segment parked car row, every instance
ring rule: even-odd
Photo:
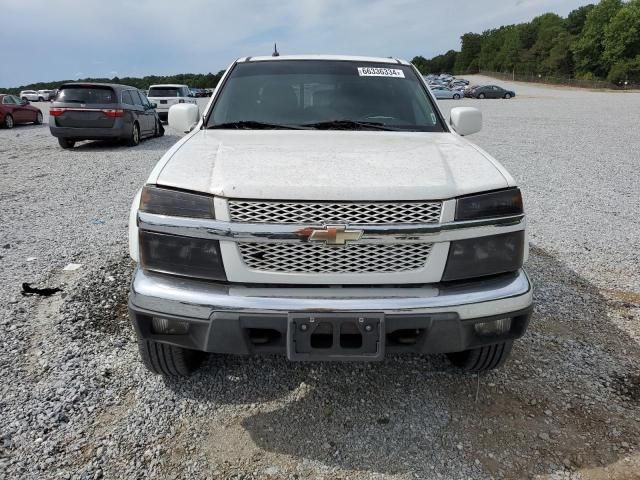
[[[20,92],[19,97],[21,100],[34,101],[44,102],[45,101],[50,101],[55,95],[56,91],[52,90],[24,90]]]
[[[20,92],[19,97],[22,100],[26,100],[32,102],[38,102],[53,101],[58,93],[58,89],[54,89],[50,90],[46,89],[44,90],[24,90]],[[185,97],[193,98],[210,97],[213,93],[214,89],[204,88],[190,88],[186,85],[177,85],[177,87],[184,88]],[[155,87],[176,87],[176,85],[152,85],[146,92],[147,96],[151,96],[150,90]]]
[[[468,80],[455,77],[447,73],[438,75],[431,74],[423,76],[433,94],[438,99],[460,99],[464,97],[482,99],[487,99],[498,98],[509,99],[515,97],[515,92],[496,85],[471,85]]]
[[[146,93],[134,87],[118,84],[74,82],[65,84],[54,90],[23,90],[19,97],[7,94],[0,94],[0,126],[10,128],[19,123],[43,123],[43,114],[39,109],[29,104],[30,101],[53,101],[49,111],[49,127],[53,136],[57,138],[61,147],[66,149],[73,148],[78,141],[89,140],[111,140],[124,141],[131,146],[136,146],[143,138],[161,136],[165,133],[161,120],[167,120],[170,107],[181,103],[197,105],[195,96],[206,96],[213,91],[195,92],[186,85],[178,84],[168,84],[152,85]]]
[[[469,84],[469,80],[455,78],[455,77],[449,74],[442,74],[438,76],[432,74],[424,76],[424,77],[431,91],[437,99],[460,99],[464,97],[464,88]]]

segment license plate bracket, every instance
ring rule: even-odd
[[[296,361],[378,361],[384,358],[385,335],[384,314],[375,312],[371,313],[322,313],[306,313],[292,313],[288,315],[287,342],[287,356],[289,360]]]

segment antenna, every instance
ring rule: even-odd
[[[278,44],[274,43],[274,50],[272,54],[272,57],[276,57],[280,56],[280,54],[277,49],[277,45]]]

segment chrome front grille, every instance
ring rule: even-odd
[[[311,224],[315,225],[328,224],[401,224],[438,223],[441,217],[442,203],[438,201],[426,202],[422,201],[418,202],[273,202],[241,201],[231,200],[228,204],[230,218],[231,222],[293,224]]]
[[[239,243],[238,246],[244,262],[250,269],[273,272],[306,273],[314,274],[341,273],[389,273],[414,271],[424,267],[433,244],[349,244],[345,247],[334,248],[310,243]]]

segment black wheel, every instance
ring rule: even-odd
[[[497,344],[485,346],[478,348],[447,354],[451,363],[467,372],[474,373],[492,370],[502,366],[509,356],[512,348],[513,341],[509,341]]]
[[[34,124],[38,125],[42,124],[43,120],[43,115],[41,111],[38,111],[36,116],[36,120],[35,120]]]
[[[459,94],[454,94],[453,98],[456,100],[459,100],[461,98]]]
[[[201,362],[204,355],[200,352],[143,339],[139,339],[138,342],[139,351],[143,362],[146,368],[153,373],[169,377],[183,377],[191,375],[198,367]]]
[[[511,98],[511,94],[507,93],[504,95],[504,99],[509,99]]]
[[[40,102],[44,102],[44,98],[42,97],[38,97],[38,101]]]
[[[21,100],[24,101],[28,101],[27,97],[21,97]]]
[[[69,149],[73,148],[76,142],[73,140],[66,138],[58,138],[59,145],[64,149]]]
[[[4,127],[8,129],[12,129],[14,126],[14,121],[13,117],[9,114],[8,113],[5,117],[4,122]]]
[[[157,137],[161,137],[165,134],[165,130],[160,119],[157,119],[156,126],[155,135],[153,136]]]
[[[134,123],[133,126],[130,136],[127,140],[127,144],[130,146],[135,146],[139,145],[140,141],[140,131],[138,123]]]
[[[480,93],[478,96],[479,99],[485,99],[486,97],[484,93]]]

